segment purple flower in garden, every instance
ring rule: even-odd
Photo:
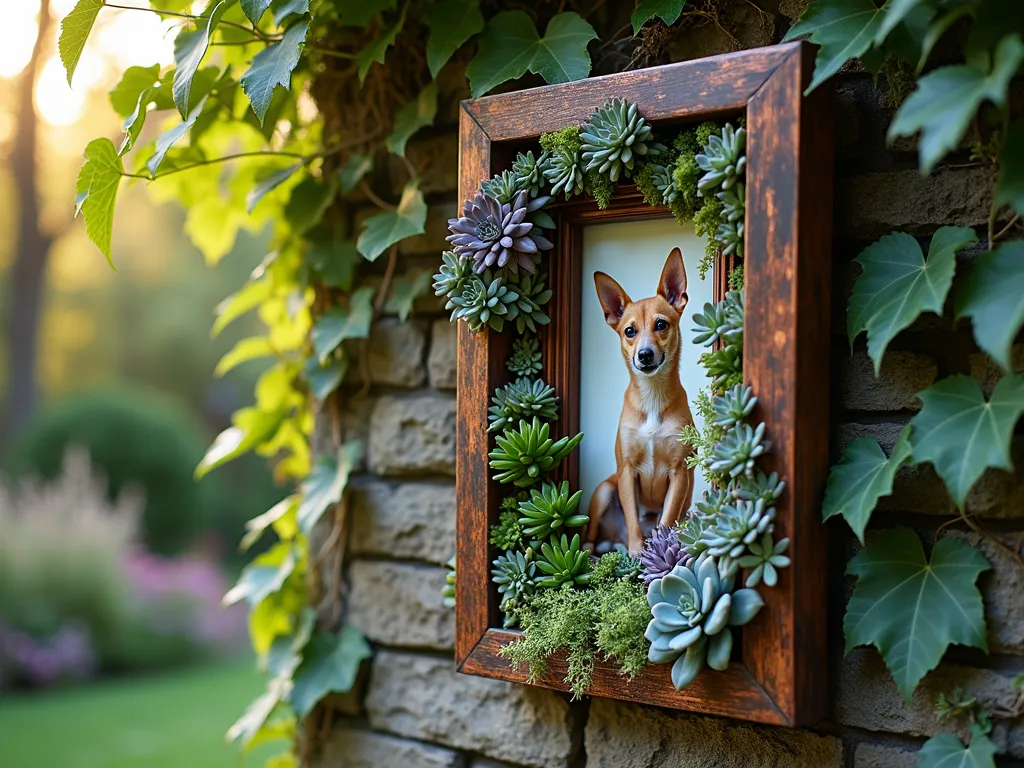
[[[517,275],[520,267],[531,274],[537,270],[533,257],[541,251],[553,248],[553,244],[541,235],[531,222],[525,220],[527,215],[543,206],[550,198],[545,197],[528,200],[526,191],[521,191],[511,202],[503,204],[495,198],[483,192],[465,202],[462,217],[449,219],[449,230],[453,233],[447,237],[459,258],[473,258],[475,272],[479,274],[491,267],[505,268]]]
[[[676,529],[660,525],[653,530],[651,537],[645,543],[640,555],[643,581],[647,584],[668,574],[675,566],[684,562],[687,557],[681,546]]]
[[[0,622],[0,665],[13,680],[22,680],[32,686],[49,685],[59,680],[84,679],[93,676],[99,667],[87,629],[72,625],[65,625],[49,638],[38,640],[27,634]]]

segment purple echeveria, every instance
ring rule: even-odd
[[[495,198],[483,192],[478,193],[474,199],[465,201],[462,217],[449,219],[449,230],[453,233],[446,238],[460,257],[473,259],[475,272],[480,273],[491,267],[505,268],[517,275],[520,267],[531,273],[536,271],[534,258],[539,251],[553,248],[553,244],[539,233],[532,222],[526,220],[527,214],[541,208],[551,198],[541,197],[529,200],[525,190],[518,193],[510,203],[502,204]]]
[[[683,550],[676,529],[659,524],[654,530],[651,536],[645,543],[640,555],[643,581],[647,584],[666,575],[678,564],[683,564],[688,557]]]

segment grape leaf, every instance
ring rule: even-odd
[[[335,0],[334,4],[339,18],[343,25],[363,28],[367,26],[376,14],[382,11],[395,9],[397,0]]]
[[[310,8],[310,0],[274,0],[271,8],[273,15],[274,23],[279,26],[289,16],[294,14],[303,15],[309,12]]]
[[[879,650],[901,693],[908,702],[917,683],[938,664],[949,645],[958,644],[988,649],[982,597],[975,584],[978,575],[991,567],[981,553],[960,539],[942,538],[935,543],[928,562],[919,536],[908,528],[898,527],[881,532],[851,560],[846,572],[858,578],[844,618],[846,652],[858,645],[873,645]]]
[[[343,356],[329,360],[323,367],[315,355],[308,358],[304,366],[304,373],[311,395],[318,400],[323,400],[340,385],[348,370],[348,360]]]
[[[847,60],[861,56],[869,49],[881,26],[885,10],[876,6],[873,0],[814,0],[794,26],[789,31],[784,39],[788,41],[807,34],[810,40],[819,46],[816,58],[814,75],[805,93],[812,91],[837,72]]]
[[[561,83],[587,77],[592,63],[586,45],[598,36],[589,23],[573,12],[563,12],[553,17],[549,23],[543,38],[539,36],[532,20],[523,10],[500,12],[489,20],[478,42],[478,52],[467,68],[466,73],[470,80],[472,97],[479,97],[504,82],[519,78],[528,71],[541,76],[549,83]]]
[[[84,154],[86,160],[79,173],[76,184],[76,213],[81,212],[85,219],[87,236],[102,252],[112,266],[111,250],[112,230],[116,200],[123,171],[123,164],[117,150],[108,138],[94,139],[87,145]]]
[[[168,150],[192,128],[205,105],[207,99],[205,95],[200,103],[196,105],[186,120],[177,124],[157,137],[155,144],[155,152],[146,162],[146,166],[152,176],[155,176],[157,171],[167,154]]]
[[[972,229],[964,227],[942,227],[932,236],[927,262],[916,239],[906,233],[898,232],[883,237],[862,251],[855,261],[862,266],[863,271],[856,281],[847,306],[847,330],[851,346],[859,334],[866,329],[869,354],[873,360],[877,377],[887,345],[899,332],[907,327],[925,310],[940,314],[954,275],[956,250],[978,239]]]
[[[221,377],[239,365],[252,360],[274,355],[274,350],[268,338],[263,336],[242,338],[220,359],[215,368],[214,373],[215,377]]]
[[[371,66],[375,63],[384,64],[387,50],[394,42],[404,25],[409,4],[407,2],[403,7],[400,15],[393,25],[388,29],[374,38],[371,43],[356,55],[357,71],[360,83],[362,84]]]
[[[240,82],[261,125],[269,109],[275,88],[279,85],[289,90],[292,72],[298,63],[303,43],[309,26],[309,20],[304,20],[287,29],[282,39],[259,52],[253,59],[251,66],[242,76]]]
[[[406,277],[397,279],[393,282],[391,295],[384,306],[385,311],[396,313],[401,321],[405,322],[412,311],[416,298],[426,293],[427,289],[431,284],[432,277],[429,271],[421,271],[412,278]]]
[[[947,733],[939,734],[926,741],[919,753],[916,768],[995,768],[994,757],[997,751],[996,746],[978,724],[972,724],[970,747],[965,747],[955,735]]]
[[[234,320],[257,307],[265,301],[272,295],[273,287],[270,281],[262,279],[254,279],[247,283],[235,293],[227,297],[216,306],[215,311],[216,318],[211,331],[211,336],[216,337],[229,324]]]
[[[995,250],[976,257],[956,295],[956,317],[971,317],[975,339],[979,347],[985,351],[1006,371],[1011,371],[1011,345],[1024,323],[1024,241],[1017,240],[1006,243]]]
[[[336,197],[337,187],[333,177],[323,181],[308,175],[293,188],[284,209],[284,216],[289,225],[293,235],[303,234],[320,222],[325,212]]]
[[[350,298],[348,309],[336,307],[321,315],[312,328],[312,340],[316,354],[321,363],[325,362],[330,354],[346,339],[363,338],[368,337],[373,315],[373,289],[365,286],[355,291]]]
[[[970,488],[988,467],[1012,470],[1010,444],[1015,424],[1024,412],[1024,376],[1010,374],[999,380],[988,402],[979,383],[971,377],[958,375],[943,379],[917,395],[923,404],[922,410],[911,420],[911,443],[916,462],[930,461],[942,478],[954,501],[962,509]]]
[[[181,32],[175,40],[174,49],[175,68],[172,87],[174,102],[183,120],[188,118],[191,105],[190,99],[193,79],[208,49],[211,38],[220,21],[230,4],[227,0],[220,0],[206,19],[198,22],[199,28],[194,31]]]
[[[269,681],[267,690],[251,703],[243,714],[231,727],[225,735],[229,743],[247,746],[268,720],[279,703],[287,697],[292,684],[290,677],[282,675],[273,678]]]
[[[363,178],[373,167],[373,154],[352,153],[349,157],[345,164],[338,172],[338,178],[340,187],[343,192],[348,192],[355,188]]]
[[[394,210],[386,210],[366,220],[357,242],[357,249],[367,260],[372,261],[394,244],[405,238],[424,233],[427,211],[427,207],[418,185],[418,179],[413,179],[405,185],[399,205]]]
[[[894,446],[891,457],[886,457],[878,443],[870,438],[857,438],[847,446],[839,463],[831,467],[823,504],[823,519],[828,519],[836,515],[842,515],[860,541],[864,543],[864,530],[880,498],[891,494],[894,479],[897,469],[910,458],[909,429],[904,429]]]
[[[293,546],[288,542],[281,542],[258,556],[242,570],[237,582],[223,598],[223,604],[227,607],[245,599],[251,606],[256,606],[272,593],[279,591],[288,577],[294,571],[297,561]]]
[[[85,46],[99,12],[104,4],[103,0],[80,0],[61,22],[58,43],[59,55],[65,69],[69,86],[71,86],[73,77]]]
[[[249,192],[246,198],[247,213],[251,213],[256,206],[265,195],[278,187],[303,167],[303,163],[300,162],[277,171],[268,176]]]
[[[310,268],[316,272],[325,286],[340,289],[346,292],[351,290],[355,270],[361,259],[354,242],[344,237],[339,229],[333,235],[322,226],[313,228],[307,235],[309,246],[306,255],[306,261]]]
[[[994,206],[1009,204],[1018,214],[1024,215],[1024,120],[1017,120],[1012,124],[1003,141],[998,161],[998,175],[994,193]]]
[[[988,100],[1000,106],[1004,105],[1010,81],[1024,58],[1024,44],[1017,35],[1008,35],[999,43],[991,72],[968,64],[941,67],[918,79],[917,86],[895,115],[888,132],[889,139],[920,133],[919,149],[921,173],[927,174],[946,153],[955,149],[969,124],[983,102]]]
[[[196,479],[200,479],[213,469],[226,463],[251,450],[269,438],[276,432],[284,418],[283,412],[268,412],[252,407],[239,409],[232,416],[233,426],[222,431],[216,438],[196,468],[195,473]]]
[[[430,31],[426,49],[427,61],[432,77],[436,77],[444,65],[461,46],[484,28],[484,19],[479,8],[479,0],[442,0],[431,9],[427,24]]]
[[[415,100],[401,107],[396,113],[392,134],[385,140],[389,152],[399,156],[404,156],[408,140],[420,129],[433,124],[437,111],[437,95],[438,91],[436,83],[432,82],[424,87]]]
[[[642,0],[631,15],[631,20],[634,36],[638,34],[641,28],[651,19],[657,16],[667,25],[673,25],[680,16],[686,0]]]
[[[921,42],[921,51],[918,61],[915,74],[919,75],[924,68],[931,53],[935,46],[956,21],[965,16],[972,15],[973,8],[967,5],[954,7],[931,22]]]
[[[160,66],[156,64],[149,67],[133,66],[126,69],[117,85],[109,91],[108,96],[111,105],[115,112],[123,118],[128,118],[135,110],[142,92],[157,85],[160,78]]]
[[[912,13],[924,9],[933,14],[938,0],[889,0],[885,6],[885,12],[875,36],[874,43],[879,46],[883,44],[887,36],[900,24],[907,20]]]
[[[246,533],[239,545],[240,551],[248,551],[261,537],[266,530],[288,516],[296,513],[300,498],[299,494],[293,494],[283,499],[265,512],[245,522]]]
[[[329,507],[340,502],[351,473],[362,456],[362,445],[357,441],[349,441],[340,447],[336,455],[321,455],[302,485],[303,498],[299,506],[297,518],[300,529],[308,535]]]
[[[346,624],[336,636],[329,632],[323,631],[315,634],[304,650],[302,662],[294,674],[290,702],[298,718],[306,717],[318,701],[330,693],[344,693],[351,690],[363,661],[370,658],[372,651],[364,636],[352,626]]]
[[[271,5],[271,0],[240,0],[240,6],[246,17],[251,21],[253,25],[258,25],[267,8]]]

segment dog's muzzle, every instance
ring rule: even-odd
[[[650,375],[657,371],[664,361],[664,354],[659,360],[654,349],[649,347],[645,347],[637,351],[632,360],[635,369],[646,375]]]

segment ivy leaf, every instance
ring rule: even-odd
[[[999,380],[988,402],[979,383],[970,376],[958,375],[941,380],[917,395],[923,404],[922,410],[911,420],[911,443],[916,461],[932,463],[958,506],[962,509],[970,488],[988,467],[1012,470],[1010,444],[1015,424],[1024,412],[1024,375],[1007,375]]]
[[[894,117],[888,133],[889,140],[902,136],[910,136],[920,131],[919,149],[921,173],[926,175],[945,154],[956,148],[970,122],[984,101],[988,100],[1000,106],[1004,105],[1010,81],[1024,58],[1024,44],[1017,35],[1008,35],[999,43],[991,72],[968,64],[941,67],[919,79],[915,90],[907,99]]]
[[[271,0],[240,0],[241,9],[245,15],[254,26],[259,24],[260,20],[271,3]]]
[[[479,41],[477,54],[467,68],[466,73],[470,80],[472,97],[479,97],[504,82],[521,77],[528,71],[541,76],[549,83],[562,83],[587,77],[590,72],[591,62],[587,48],[588,42],[598,37],[592,26],[574,12],[563,12],[553,17],[547,27],[544,38],[540,38],[532,20],[523,10],[501,12],[489,19]]]
[[[375,63],[383,64],[388,49],[395,41],[404,24],[409,5],[406,3],[403,7],[400,15],[394,24],[388,29],[374,38],[371,43],[356,55],[357,71],[360,83],[362,84],[371,66]]]
[[[266,412],[253,407],[239,409],[232,416],[233,426],[226,429],[219,434],[195,470],[196,479],[200,479],[213,469],[226,463],[251,450],[272,436],[278,429],[284,417],[281,412]]]
[[[294,674],[290,702],[298,718],[306,717],[318,701],[331,693],[344,693],[349,691],[355,683],[359,669],[363,661],[370,658],[372,651],[364,636],[352,626],[344,625],[336,637],[331,632],[318,632],[304,649],[302,662]]]
[[[268,280],[258,279],[247,283],[235,293],[229,296],[219,303],[215,309],[216,318],[211,331],[211,337],[215,337],[229,324],[234,320],[259,306],[271,296],[273,291],[273,286]]]
[[[347,485],[351,473],[362,455],[362,447],[358,441],[349,441],[339,448],[337,455],[333,456],[327,455],[321,456],[302,485],[303,498],[298,511],[298,524],[303,533],[309,534],[327,509],[340,501]]]
[[[207,51],[212,36],[230,3],[225,0],[221,0],[214,8],[204,23],[200,22],[200,28],[194,31],[186,31],[179,34],[175,40],[174,49],[174,56],[176,67],[173,77],[173,99],[183,120],[188,118],[191,105],[190,98],[192,82]]]
[[[252,360],[274,355],[274,350],[268,338],[260,336],[258,337],[250,337],[239,340],[220,360],[217,364],[214,371],[215,377],[222,377],[239,365]]]
[[[479,7],[479,0],[442,0],[431,9],[427,24],[430,31],[426,49],[427,61],[432,77],[436,78],[443,66],[462,45],[484,28],[484,19]]]
[[[301,496],[294,494],[283,499],[266,512],[245,522],[246,533],[239,545],[239,549],[244,552],[251,548],[268,528],[274,525],[289,515],[295,515]]]
[[[348,192],[354,189],[365,176],[373,167],[373,154],[352,153],[345,164],[338,172],[338,179],[340,187],[343,192]]]
[[[332,359],[325,365],[321,365],[318,358],[314,355],[308,358],[304,366],[304,375],[308,385],[310,393],[316,400],[323,400],[335,390],[341,383],[348,370],[348,360],[343,356],[336,359]]]
[[[957,317],[971,317],[975,339],[979,347],[985,351],[1006,371],[1011,371],[1011,349],[1013,341],[1024,323],[1024,241],[1017,240],[1005,243],[994,251],[983,254],[976,258],[956,296]]]
[[[271,549],[255,558],[250,564],[243,569],[236,584],[223,598],[223,604],[228,607],[244,599],[251,606],[256,606],[272,593],[280,590],[295,568],[297,561],[293,546],[287,542],[280,542]]]
[[[879,46],[883,44],[886,38],[897,26],[905,21],[911,13],[923,6],[933,11],[937,4],[936,0],[889,0],[885,6],[885,12],[874,39],[874,43]]]
[[[327,287],[338,288],[346,292],[351,290],[355,270],[361,259],[354,242],[343,237],[339,231],[331,235],[324,227],[320,226],[312,229],[307,236],[309,246],[306,256],[307,265],[319,275],[321,280]]]
[[[385,311],[397,314],[401,321],[405,322],[412,311],[416,299],[425,293],[431,284],[431,273],[423,270],[411,278],[405,277],[398,279],[393,282],[392,292],[384,307]]]
[[[117,85],[109,91],[108,96],[111,105],[115,112],[123,118],[128,118],[135,110],[141,94],[157,85],[160,78],[160,66],[156,64],[149,67],[133,66],[126,69]]]
[[[873,0],[815,0],[783,39],[787,41],[809,34],[809,40],[819,46],[812,80],[805,93],[809,93],[835,74],[846,61],[860,57],[869,49],[881,26],[885,10],[876,6]]]
[[[301,50],[310,22],[306,20],[298,23],[288,29],[281,40],[260,51],[254,58],[250,67],[240,80],[243,90],[246,94],[261,125],[270,107],[275,88],[280,85],[288,90],[290,86],[291,74],[297,65],[301,54]]]
[[[335,0],[334,4],[340,21],[343,25],[363,28],[367,26],[376,14],[382,11],[394,10],[397,0]]]
[[[274,23],[279,26],[289,15],[303,15],[310,12],[310,0],[274,0],[271,8],[273,15]]]
[[[386,140],[387,149],[393,154],[404,157],[408,140],[420,129],[433,124],[437,111],[437,95],[438,91],[436,83],[432,82],[423,88],[415,100],[403,106],[396,114],[392,133]]]
[[[638,34],[641,28],[651,19],[657,16],[667,25],[673,25],[680,16],[686,0],[642,0],[632,14],[631,19],[634,36]]]
[[[873,645],[879,650],[900,691],[908,703],[915,687],[925,674],[936,667],[950,644],[958,644],[987,649],[983,601],[974,581],[991,566],[981,553],[960,539],[944,538],[935,542],[929,562],[918,535],[904,526],[882,532],[851,560],[846,572],[858,578],[844,618],[844,628],[847,652],[857,645]]]
[[[71,86],[73,77],[85,46],[99,12],[104,4],[103,0],[79,0],[72,10],[61,22],[58,43],[59,55],[65,69],[69,86]]]
[[[863,271],[856,281],[847,306],[847,330],[851,346],[859,334],[866,329],[869,354],[874,362],[877,377],[887,344],[902,330],[908,327],[922,312],[930,311],[940,315],[954,275],[956,250],[978,239],[972,229],[964,227],[942,227],[933,235],[926,262],[917,240],[908,234],[897,232],[883,237],[862,251],[855,261],[862,266]]]
[[[973,10],[971,6],[963,5],[951,9],[932,21],[928,27],[921,44],[921,53],[916,68],[915,74],[919,75],[923,69],[934,47],[956,21],[965,16],[972,15]]]
[[[246,198],[246,205],[247,213],[251,213],[265,195],[278,187],[303,167],[304,163],[300,162],[293,165],[286,167],[275,172],[268,176],[249,192]]]
[[[366,220],[357,242],[357,249],[367,260],[373,261],[390,247],[401,240],[424,232],[427,212],[427,206],[418,185],[418,179],[413,179],[405,185],[401,199],[396,209],[384,211]]]
[[[354,292],[350,298],[348,309],[337,307],[328,311],[318,318],[312,329],[312,338],[315,351],[320,362],[324,363],[332,352],[344,341],[348,339],[368,337],[373,315],[373,289],[365,285]]]
[[[171,147],[191,129],[204,108],[207,97],[204,97],[195,107],[189,115],[187,119],[161,134],[156,140],[154,153],[146,162],[146,167],[149,171],[151,176],[155,176],[157,171]]]
[[[111,248],[113,220],[119,186],[123,170],[123,163],[110,139],[102,138],[90,142],[84,151],[85,162],[80,170],[76,184],[76,216],[80,211],[85,219],[87,236],[100,249],[112,267]]]
[[[293,234],[303,234],[319,223],[327,209],[336,197],[337,189],[333,177],[325,182],[308,175],[291,190],[289,199],[284,209],[284,215]]]
[[[919,753],[916,768],[996,768],[994,757],[997,751],[997,747],[978,724],[972,724],[970,747],[965,747],[955,735],[947,733],[939,734],[926,741]]]
[[[909,438],[909,429],[905,428],[894,446],[891,457],[887,457],[876,441],[870,438],[857,438],[847,446],[839,463],[831,468],[823,501],[823,519],[828,519],[836,515],[842,515],[863,545],[865,528],[880,498],[891,494],[896,470],[911,457]]]
[[[1003,141],[998,161],[998,175],[994,193],[994,205],[998,207],[1007,204],[1013,207],[1017,214],[1024,215],[1024,120],[1017,120],[1012,124]]]
[[[287,697],[292,685],[291,679],[285,676],[279,676],[270,680],[266,691],[249,705],[243,715],[231,727],[225,736],[229,743],[247,746],[268,720],[279,703]]]

